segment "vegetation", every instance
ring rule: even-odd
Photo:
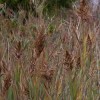
[[[28,10],[29,12],[30,9],[34,11],[32,12],[34,12],[36,5],[41,6],[42,5],[43,12],[44,16],[46,14],[50,14],[48,15],[53,14],[51,13],[55,11],[54,10],[58,9],[59,7],[59,9],[63,7],[64,8],[70,8],[73,2],[75,2],[75,0],[48,0],[42,1],[44,0],[38,0],[34,2],[31,0],[1,0],[0,2],[2,3],[6,3],[6,6],[9,7],[15,11],[18,10],[20,10],[20,8],[26,10]]]
[[[0,100],[100,100],[100,91],[99,87],[100,79],[100,38],[99,40],[100,34],[100,27],[99,29],[100,24],[99,17],[93,17],[92,12],[88,9],[89,7],[85,1],[82,1],[79,7],[75,4],[72,9],[68,9],[64,8],[62,14],[62,7],[68,6],[67,3],[63,3],[63,0],[58,0],[58,6],[56,12],[59,8],[59,14],[56,15],[50,18],[48,14],[46,19],[45,16],[40,16],[40,12],[38,17],[34,17],[31,11],[28,14],[28,18],[26,18],[26,10],[20,8],[18,11],[18,16],[13,15],[14,11],[10,8],[5,10],[5,15],[0,11]],[[50,1],[46,0],[47,3],[51,5],[52,0]],[[51,6],[56,7],[56,4]],[[18,3],[20,1],[14,0]],[[42,7],[44,6],[40,3]],[[98,14],[99,8],[97,12]],[[47,8],[48,10],[48,5]]]

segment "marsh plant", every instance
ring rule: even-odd
[[[68,9],[64,8],[63,11],[62,8],[69,5],[70,0],[57,0],[53,1],[45,0],[47,9],[48,9],[49,5],[54,4],[51,6],[56,7],[55,2],[58,2],[57,8],[54,8],[61,11],[53,16],[45,15],[47,16],[41,16],[39,12],[37,18],[35,15],[34,17],[30,10],[27,15],[26,10],[20,7],[18,11],[18,15],[15,19],[6,16],[11,15],[14,10],[8,7],[10,9],[4,14],[0,12],[0,100],[99,100],[100,98],[100,37],[100,24],[99,17],[95,17],[91,11],[85,0],[81,0],[79,3],[79,7],[75,2],[72,7],[73,8]],[[20,0],[7,0],[11,3],[16,2],[14,6],[21,2]],[[25,1],[29,2],[30,1],[24,0]],[[28,15],[28,18],[25,16]],[[98,9],[98,13],[100,9]],[[24,3],[21,4],[24,5]]]

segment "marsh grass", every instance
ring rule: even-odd
[[[100,41],[99,37],[100,35],[100,28],[99,30],[100,22],[92,18],[86,10],[88,10],[84,2],[81,2],[81,7],[76,10],[69,12],[69,16],[72,16],[67,18],[66,20],[59,16],[52,18],[52,20],[40,18],[36,18],[32,17],[31,12],[28,19],[24,25],[20,20],[21,14],[17,19],[18,21],[9,19],[4,17],[5,16],[0,16],[0,73],[0,100],[99,100],[100,98]]]

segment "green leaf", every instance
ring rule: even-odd
[[[7,100],[14,100],[14,96],[13,89],[12,87],[9,87],[8,93]]]

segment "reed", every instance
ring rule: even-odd
[[[86,0],[81,0],[79,7],[74,9],[69,10],[66,16],[60,16],[60,14],[51,18],[50,17],[46,18],[42,16],[37,18],[33,17],[32,13],[29,12],[28,19],[24,18],[22,13],[17,19],[11,19],[4,16],[0,16],[0,30],[0,100],[83,100],[99,100],[100,98],[99,94],[100,94],[99,86],[100,80],[100,67],[99,69],[100,63],[100,44],[99,46],[100,40],[99,38],[100,34],[100,22],[96,19],[93,18],[91,10],[89,10],[89,7],[85,1]],[[26,20],[25,24],[21,23],[24,19]],[[23,12],[20,9],[19,13]]]

